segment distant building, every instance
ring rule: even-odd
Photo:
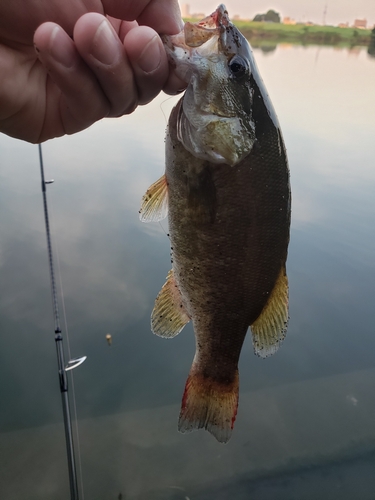
[[[181,13],[183,18],[187,18],[191,17],[190,14],[190,5],[188,4],[181,4]]]
[[[241,20],[241,19],[240,15],[236,14],[231,18],[235,21],[237,21]]]
[[[292,18],[288,17],[284,17],[283,22],[283,24],[290,25],[295,25],[296,23],[296,21]]]
[[[347,21],[346,23],[342,23],[338,24],[338,27],[341,28],[349,28],[349,24]]]
[[[365,19],[355,19],[353,27],[355,28],[362,29],[366,29],[367,27],[367,20]]]

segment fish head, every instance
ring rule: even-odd
[[[252,114],[253,91],[251,87],[251,78],[254,61],[249,43],[230,20],[225,6],[221,3],[214,13],[197,23],[187,22],[181,32],[176,35],[162,37],[170,61],[177,75],[188,84],[178,119],[177,128],[178,137],[186,149],[199,158],[206,159],[214,163],[224,163],[234,166],[249,154],[255,142],[255,125]]]

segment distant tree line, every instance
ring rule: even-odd
[[[272,10],[268,10],[268,12],[264,14],[258,14],[254,17],[253,21],[256,22],[267,22],[280,23],[281,21],[280,14],[275,11],[271,9]]]
[[[375,26],[371,32],[371,36],[370,41],[368,48],[368,53],[371,57],[375,58]]]
[[[368,46],[368,55],[375,58],[375,30],[360,30],[327,26],[312,25],[310,26],[300,24],[292,25],[280,23],[242,21],[238,21],[238,25],[245,37],[250,41],[253,46],[258,46],[271,41],[277,43],[282,41],[290,43],[296,43],[306,45],[310,44],[329,45],[338,45],[351,47],[360,46]]]

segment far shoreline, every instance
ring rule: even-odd
[[[328,26],[304,24],[289,24],[265,22],[260,22],[236,20],[232,22],[239,28],[242,33],[249,41],[260,45],[262,42],[287,43],[303,45],[324,45],[349,47],[362,46],[369,46],[372,32],[370,29],[346,28],[332,26]],[[188,18],[183,21],[197,22],[197,19]]]

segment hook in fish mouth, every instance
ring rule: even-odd
[[[208,16],[198,23],[193,23],[187,22],[184,27],[185,44],[190,47],[199,47],[215,35],[219,35],[230,23],[228,12],[224,4],[220,4],[214,13]]]
[[[216,10],[211,14],[198,23],[199,26],[206,28],[211,28],[209,29],[224,27],[228,26],[230,23],[228,12],[224,4],[220,4]]]
[[[230,56],[233,51],[230,45],[229,39],[239,48],[241,44],[240,39],[233,30],[234,26],[230,21],[228,12],[224,4],[220,4],[214,12],[199,22],[194,23],[190,22],[186,22],[182,31],[175,35],[162,35],[162,40],[169,56],[172,54],[177,46],[186,50],[186,54],[192,49],[196,49],[204,45],[209,41],[213,39],[217,39],[217,47],[216,51],[220,51]],[[170,62],[175,66],[174,61],[170,58]]]

